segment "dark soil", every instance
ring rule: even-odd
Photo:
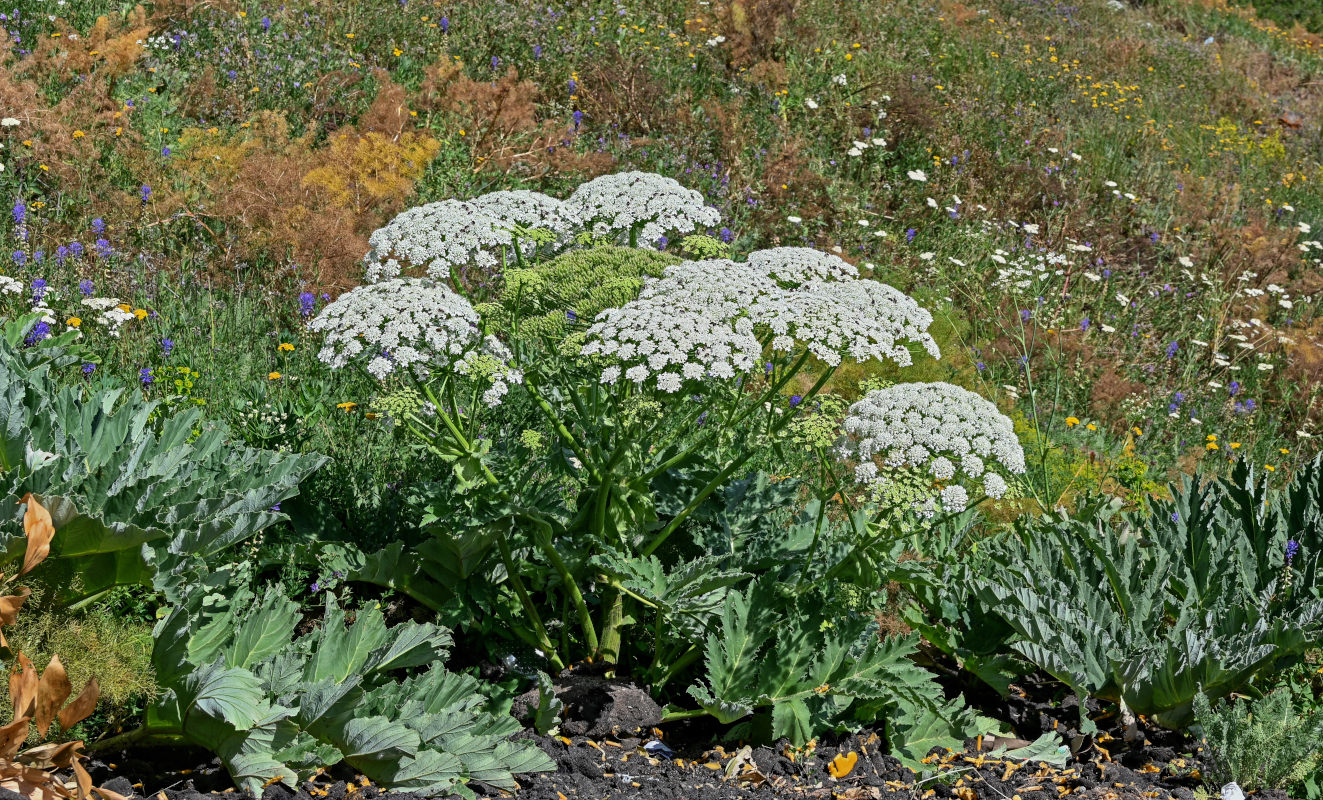
[[[929,757],[928,771],[918,775],[887,754],[880,733],[867,731],[796,752],[785,743],[754,747],[712,744],[716,730],[699,723],[659,725],[660,710],[647,694],[626,681],[585,675],[557,679],[556,694],[566,705],[559,736],[539,736],[528,729],[520,735],[535,740],[557,765],[557,771],[522,777],[518,800],[733,800],[737,798],[823,798],[829,800],[943,799],[970,800],[1055,800],[1066,795],[1083,800],[1193,800],[1192,789],[1199,785],[1196,762],[1180,756],[1191,748],[1178,734],[1142,730],[1127,743],[1120,735],[1083,735],[1071,727],[1080,717],[1072,698],[1033,699],[1043,694],[1043,687],[1031,686],[1002,701],[1002,719],[1012,719],[1021,735],[1032,737],[1042,730],[1056,730],[1074,754],[1064,768],[993,757],[987,753],[998,746],[1017,747],[1017,741],[970,741],[962,753],[937,752]],[[177,748],[118,752],[87,764],[97,784],[127,796],[166,800],[235,797],[238,792],[217,760],[201,749]],[[278,784],[266,787],[262,800],[411,800],[419,795],[380,790],[342,764],[295,790]],[[480,797],[510,797],[496,788],[469,784]],[[516,700],[516,714],[537,701],[534,694]]]

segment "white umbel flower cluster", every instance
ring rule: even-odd
[[[913,363],[907,342],[916,342],[935,358],[941,355],[928,330],[933,317],[912,298],[885,284],[851,277],[843,260],[839,265],[807,254],[815,251],[785,253],[767,252],[756,261],[740,263],[725,259],[685,262],[667,268],[661,278],[648,282],[636,300],[600,315],[588,334],[589,345],[582,352],[619,360],[603,372],[602,381],[612,383],[622,375],[638,382],[673,365],[682,368],[657,384],[666,391],[678,391],[680,381],[709,376],[726,379],[760,364],[755,337],[770,332],[772,349],[786,353],[803,347],[829,365],[839,365],[846,355],[858,361],[885,360],[904,366]],[[724,350],[697,355],[693,348],[719,342]],[[675,331],[683,331],[683,340],[671,342],[664,337]]]
[[[716,209],[706,205],[700,192],[687,189],[673,179],[651,173],[626,172],[601,176],[579,186],[565,202],[567,210],[596,236],[626,239],[632,230],[638,229],[637,243],[641,246],[653,246],[659,238],[671,232],[691,233],[701,226],[719,225],[720,216]]]
[[[969,503],[969,491],[956,480],[981,481],[982,492],[992,498],[1001,498],[1009,487],[997,467],[1016,475],[1025,472],[1024,452],[1015,434],[1011,420],[999,412],[994,404],[973,392],[950,384],[940,383],[904,383],[873,391],[851,406],[843,425],[846,436],[837,451],[842,458],[856,462],[856,480],[877,489],[885,488],[887,470],[879,470],[875,457],[889,468],[912,467],[927,470],[942,487],[936,492],[944,511],[962,511]],[[922,514],[931,514],[936,508],[932,497],[916,508]]]
[[[513,236],[507,223],[473,203],[456,200],[446,200],[413,208],[401,213],[369,237],[370,250],[365,259],[367,281],[376,282],[398,278],[406,268],[423,268],[428,276],[437,281],[448,281],[452,268],[474,267],[489,270],[497,266],[500,248],[512,244]]]
[[[528,190],[490,192],[472,199],[470,204],[492,217],[498,226],[507,230],[517,226],[532,229],[542,229],[554,234],[557,241],[564,241],[578,226],[578,220],[568,211],[564,202],[548,195]]]
[[[648,282],[640,292],[640,298],[665,298],[667,302],[689,308],[701,308],[710,313],[717,311],[730,318],[742,315],[768,292],[776,288],[762,271],[728,259],[712,259],[699,261],[687,261],[669,266],[664,270],[662,277]]]
[[[684,382],[710,376],[724,380],[749,371],[760,362],[761,347],[753,332],[753,323],[746,317],[732,318],[720,304],[704,306],[700,303],[677,306],[669,294],[661,294],[634,300],[622,307],[604,310],[587,332],[588,341],[581,350],[584,355],[604,357],[613,361],[601,373],[601,382],[613,385],[622,377],[639,385],[651,378],[660,390],[670,393],[678,391]]]
[[[90,309],[95,314],[93,320],[105,327],[106,332],[113,337],[119,337],[121,328],[134,319],[134,315],[123,307],[120,301],[113,297],[93,297],[81,300],[81,305]]]
[[[367,372],[382,380],[397,369],[412,368],[419,377],[426,377],[432,370],[451,367],[482,346],[483,340],[478,328],[479,317],[467,300],[446,288],[425,279],[393,279],[357,287],[326,306],[310,324],[311,330],[326,334],[318,359],[334,368],[340,368],[360,357],[367,358]]]
[[[749,265],[770,275],[779,282],[799,285],[807,281],[832,281],[857,279],[859,275],[857,268],[835,255],[807,247],[778,247],[750,253],[747,260]]]
[[[859,362],[868,360],[891,361],[901,366],[912,365],[913,359],[907,341],[916,342],[934,358],[941,358],[935,341],[927,331],[933,320],[932,315],[912,298],[891,286],[867,279],[822,282],[813,280],[793,290],[777,289],[766,294],[751,312],[759,324],[767,326],[775,336],[772,345],[777,351],[789,351],[798,346],[805,347],[823,362],[833,366],[839,365],[845,355]]]

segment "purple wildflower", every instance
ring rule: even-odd
[[[44,321],[39,321],[31,330],[25,339],[25,345],[29,347],[34,346],[52,335],[51,326]]]

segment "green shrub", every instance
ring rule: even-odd
[[[1203,744],[1204,780],[1212,788],[1234,781],[1247,791],[1281,789],[1305,779],[1323,760],[1323,714],[1316,712],[1305,714],[1296,709],[1289,692],[1280,689],[1261,698],[1226,700],[1213,704],[1202,692],[1194,698],[1194,713]]]
[[[1241,464],[1228,479],[1199,484],[1190,478],[1173,490],[1173,501],[1154,500],[1152,513],[1062,519],[1030,527],[991,546],[991,563],[976,579],[976,597],[1015,629],[1010,648],[1080,693],[1119,703],[1174,727],[1190,721],[1194,697],[1201,692],[1218,698],[1268,679],[1323,639],[1323,581],[1319,573],[1323,551],[1323,460],[1314,460],[1283,491],[1269,489],[1266,479]]]

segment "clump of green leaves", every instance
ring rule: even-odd
[[[1247,791],[1281,789],[1305,779],[1323,762],[1323,714],[1316,712],[1305,714],[1296,708],[1289,692],[1279,689],[1259,699],[1224,700],[1213,705],[1202,692],[1194,698],[1194,715],[1202,736],[1205,783],[1215,788],[1234,781]]]
[[[123,584],[148,584],[192,558],[212,556],[285,518],[278,504],[296,494],[299,482],[326,460],[320,456],[290,454],[236,446],[223,426],[204,421],[197,407],[169,416],[158,414],[158,404],[112,384],[60,386],[53,371],[70,359],[57,345],[30,352],[13,345],[8,330],[0,346],[0,435],[0,495],[13,507],[28,492],[39,496],[61,534],[42,572],[49,585],[63,587],[57,601],[83,600]],[[0,522],[0,546],[11,560],[16,557],[24,540],[17,516]]]
[[[299,605],[274,586],[258,595],[225,571],[196,586],[158,627],[153,658],[163,691],[139,736],[182,735],[217,754],[238,784],[257,793],[271,779],[293,784],[310,776],[316,769],[343,761],[375,781],[394,788],[474,797],[466,785],[470,780],[513,791],[517,787],[512,774],[552,769],[551,760],[531,743],[508,740],[520,724],[487,701],[476,678],[446,671],[442,666],[452,639],[447,631],[434,625],[409,622],[389,628],[377,603],[347,613],[328,591],[321,621],[310,632],[295,636],[303,621]]]
[[[1173,501],[1154,500],[1151,513],[1059,519],[1028,527],[990,547],[990,560],[975,581],[978,601],[1015,629],[1010,648],[1080,693],[1126,704],[1137,713],[1153,716],[1162,724],[1177,726],[1190,721],[1194,697],[1201,692],[1217,697],[1241,691],[1279,672],[1323,639],[1323,461],[1314,460],[1283,490],[1270,489],[1265,478],[1240,463],[1229,478],[1200,484],[1191,479],[1173,489]]]
[[[798,747],[827,730],[848,728],[884,718],[889,719],[888,736],[891,752],[913,767],[935,746],[961,748],[965,738],[985,732],[960,700],[948,702],[932,675],[911,660],[918,643],[918,636],[882,638],[863,615],[825,615],[813,612],[810,605],[776,597],[778,590],[774,581],[757,581],[748,592],[731,591],[726,598],[719,630],[710,634],[705,647],[706,675],[688,690],[701,709],[726,725],[751,717],[750,730],[772,739],[785,737]]]

